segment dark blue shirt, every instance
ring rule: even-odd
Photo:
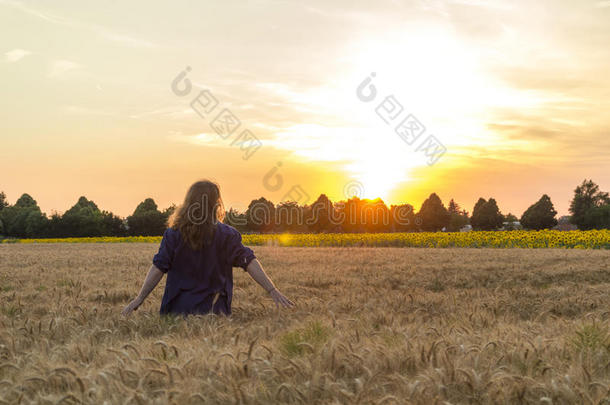
[[[255,257],[253,251],[242,244],[241,234],[231,226],[219,222],[216,228],[212,242],[199,251],[194,251],[183,239],[179,231],[171,228],[165,231],[158,253],[154,256],[153,263],[158,269],[167,274],[166,286],[160,309],[161,314],[173,313],[180,314],[205,314],[211,312],[231,315],[231,307],[233,284],[232,267],[240,267],[246,269],[248,265]]]

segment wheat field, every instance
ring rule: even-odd
[[[0,403],[185,404],[212,403],[257,404],[279,403],[368,404],[484,404],[490,403],[595,404],[610,403],[610,250],[513,249],[315,248],[255,247],[255,252],[280,289],[298,304],[295,309],[278,312],[259,287],[237,268],[232,317],[158,317],[164,280],[132,318],[124,319],[118,314],[136,294],[157,248],[156,244],[8,244],[0,245]]]

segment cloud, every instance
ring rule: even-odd
[[[37,18],[52,24],[80,29],[88,30],[107,40],[131,47],[150,48],[155,46],[153,43],[122,33],[115,32],[105,27],[92,23],[76,21],[70,20],[48,12],[43,12],[19,2],[7,0],[0,0],[0,4],[6,5],[12,7]]]
[[[5,53],[5,56],[8,62],[16,62],[20,60],[26,56],[31,54],[31,52],[23,49],[15,49]]]
[[[100,36],[108,40],[122,44],[127,46],[139,48],[152,48],[156,46],[151,42],[130,36],[124,34],[120,34],[103,29],[99,28],[97,30]]]
[[[49,68],[48,77],[54,78],[62,76],[66,73],[73,70],[78,69],[83,67],[83,66],[75,62],[68,60],[56,60],[51,63]]]
[[[170,131],[168,138],[169,140],[182,143],[186,143],[199,146],[214,147],[214,148],[223,147],[229,147],[231,142],[224,140],[215,133],[201,133],[193,135],[188,135],[184,134],[180,131]]]
[[[129,118],[136,119],[183,119],[187,116],[194,116],[195,112],[190,108],[184,106],[178,105],[172,105],[153,109],[129,115]]]
[[[80,115],[91,115],[110,116],[115,114],[109,111],[98,109],[81,106],[75,105],[69,105],[62,108],[67,114]]]
[[[496,115],[494,121],[487,124],[489,130],[501,136],[502,141],[487,151],[488,155],[506,159],[523,160],[525,155],[529,156],[526,160],[534,161],[541,165],[553,164],[563,166],[578,164],[593,167],[602,167],[608,164],[609,160],[608,156],[598,152],[610,148],[610,140],[607,126],[596,127],[585,121],[571,120],[567,117],[563,117],[541,113],[528,115],[509,111]]]
[[[62,24],[66,23],[66,21],[57,17],[39,11],[35,9],[29,7],[22,3],[17,1],[5,0],[1,0],[0,3],[1,4],[15,8],[20,10],[25,13],[29,14],[45,21],[56,24]]]
[[[266,140],[265,144],[277,149],[289,151],[301,160],[307,162],[322,162],[333,163],[358,179],[367,183],[367,187],[372,187],[373,179],[366,179],[371,174],[376,176],[383,172],[383,176],[377,178],[377,182],[386,181],[392,185],[404,180],[408,177],[409,170],[415,166],[426,165],[426,157],[421,153],[416,153],[414,149],[405,144],[393,131],[379,131],[372,128],[346,127],[332,127],[316,124],[298,124],[275,133],[275,139]]]

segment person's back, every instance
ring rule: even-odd
[[[207,181],[201,181],[192,185],[188,192],[183,205],[176,209],[170,220],[170,226],[165,232],[158,252],[153,259],[153,263],[138,297],[124,309],[123,314],[127,315],[139,307],[165,274],[168,274],[165,290],[160,309],[161,314],[175,313],[180,314],[200,314],[213,313],[231,315],[233,280],[232,267],[241,267],[270,294],[278,306],[290,306],[294,304],[280,293],[266,275],[251,249],[242,245],[240,233],[232,227],[219,221],[223,215],[220,194],[217,184]]]
[[[240,267],[245,270],[255,256],[252,250],[242,245],[241,236],[237,230],[225,224],[219,223],[216,227],[211,243],[200,250],[193,250],[182,238],[179,230],[171,228],[166,230],[159,251],[154,257],[153,262],[156,267],[167,274],[167,280],[164,295],[161,306],[161,313],[207,313],[211,311],[218,313],[230,314],[233,284],[232,267]]]

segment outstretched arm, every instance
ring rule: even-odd
[[[246,270],[253,279],[262,287],[268,292],[278,308],[281,306],[286,307],[291,307],[295,304],[282,294],[275,286],[264,271],[260,263],[257,259],[253,259],[248,265]]]
[[[153,264],[150,269],[147,275],[143,285],[137,297],[124,308],[121,315],[127,316],[137,309],[143,303],[146,298],[153,290],[162,278],[164,273],[160,270]]]

